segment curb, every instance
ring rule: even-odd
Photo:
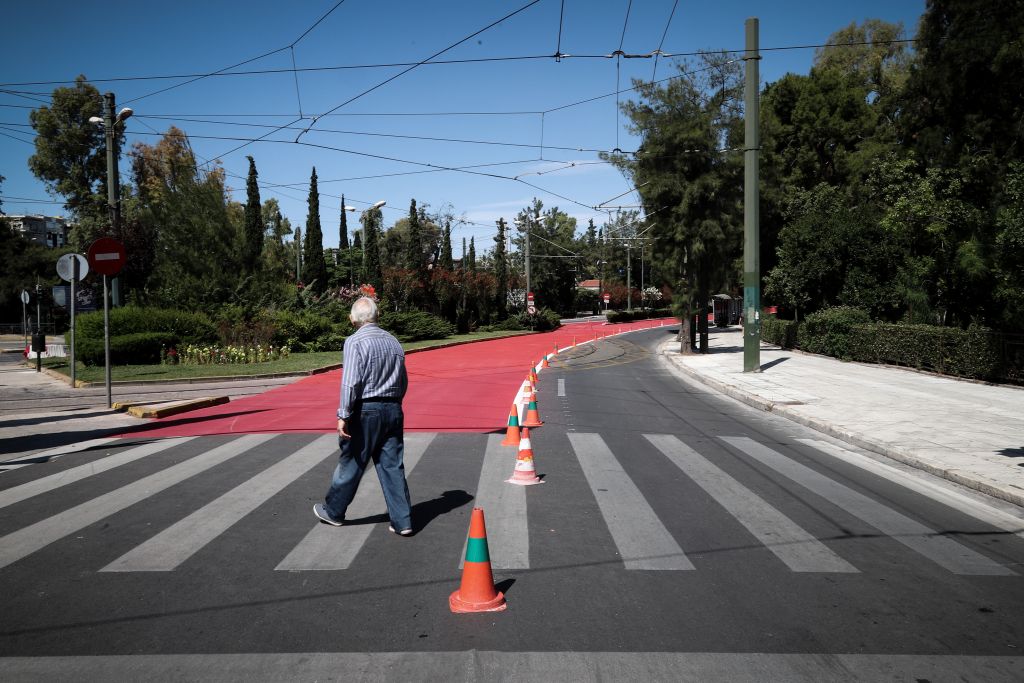
[[[230,398],[226,396],[208,397],[180,402],[175,402],[171,405],[149,404],[135,404],[129,403],[115,404],[115,409],[124,410],[130,415],[137,418],[160,418],[174,415],[202,408],[229,403]]]
[[[689,377],[733,399],[760,410],[777,414],[790,420],[848,443],[876,453],[998,499],[1024,507],[1024,493],[1018,494],[995,485],[960,470],[943,468],[926,461],[908,451],[869,439],[860,434],[841,429],[830,423],[797,413],[787,404],[774,402],[752,394],[702,374],[685,364],[675,362],[669,353],[661,352],[664,359]]]

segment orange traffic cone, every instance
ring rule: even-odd
[[[575,334],[573,337],[573,342],[572,347],[575,348],[577,344],[577,340]]]
[[[540,419],[537,404],[536,394],[531,395],[526,414],[525,419],[522,424],[523,427],[538,427],[543,425],[543,423]]]
[[[494,584],[489,557],[483,508],[473,508],[472,513],[463,572],[459,589],[451,594],[449,598],[450,609],[454,613],[489,612],[506,610],[507,606],[503,593],[497,590]]]
[[[557,356],[559,351],[557,344],[555,344],[554,347],[552,355],[552,357]]]
[[[511,446],[518,446],[521,440],[520,435],[517,404],[513,403],[509,412],[507,431],[505,438],[500,445]]]
[[[531,383],[534,387],[534,391],[536,391],[536,387],[538,380],[538,376],[535,368],[531,368],[530,379]]]
[[[545,355],[542,360],[541,365],[542,368],[548,368],[549,366],[548,356],[546,355]]]
[[[505,482],[518,485],[532,485],[544,482],[536,474],[533,455],[528,428],[523,428],[516,463],[512,477]]]

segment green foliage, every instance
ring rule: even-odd
[[[504,218],[500,218],[497,222],[498,231],[494,238],[495,243],[494,254],[494,275],[496,283],[495,302],[494,309],[498,318],[503,318],[507,311],[507,294],[509,286],[508,269],[506,250],[506,224]]]
[[[519,323],[523,329],[532,329],[536,331],[547,331],[558,329],[561,325],[559,313],[543,306],[542,308],[537,309],[537,314],[532,316],[527,313],[522,313],[517,316]]]
[[[648,310],[634,309],[633,311],[611,310],[606,313],[606,318],[609,323],[621,323],[655,318],[670,317],[674,314],[670,309],[656,309]]]
[[[319,210],[319,194],[317,184],[317,176],[315,166],[311,174],[305,235],[305,242],[303,246],[303,257],[302,280],[306,287],[317,293],[323,293],[327,288],[327,270],[323,250],[323,240]]]
[[[161,362],[161,349],[176,347],[181,344],[181,337],[174,332],[164,331],[160,332],[139,332],[128,334],[110,335],[110,365],[136,365],[157,364]],[[100,338],[84,337],[76,340],[76,358],[88,366],[103,365],[105,361],[105,350],[101,331]]]
[[[908,325],[878,323],[869,325],[856,325],[851,328],[849,352],[851,360],[900,365],[952,375],[978,379],[991,379],[998,374],[1000,358],[996,336],[988,329],[973,325],[966,329],[937,327],[929,325]]]
[[[478,331],[483,332],[506,331],[520,331],[525,329],[522,323],[520,316],[513,316],[489,325],[481,326]]]
[[[243,268],[249,273],[259,268],[266,228],[262,214],[262,209],[258,184],[258,173],[252,156],[247,156],[249,163],[249,171],[247,179],[247,200],[245,206],[245,218],[241,258]]]
[[[781,320],[773,316],[762,316],[761,321],[761,339],[766,342],[774,344],[786,349],[794,348],[796,345],[799,325],[798,321]]]
[[[392,333],[402,343],[428,339],[442,339],[452,336],[455,332],[454,325],[435,315],[420,311],[411,311],[407,312],[381,312],[379,323],[380,327]]]
[[[174,338],[175,342],[202,344],[217,341],[217,329],[205,313],[150,307],[126,306],[111,309],[109,312],[111,337],[152,333],[165,333]],[[77,340],[99,341],[102,346],[103,334],[103,311],[95,311],[76,316]]]
[[[856,326],[871,322],[868,313],[862,310],[844,306],[840,306],[822,310],[808,316],[797,332],[797,341],[800,348],[808,352],[828,355],[845,360],[851,360],[855,343],[853,339],[853,331]]]

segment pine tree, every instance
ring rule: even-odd
[[[362,244],[362,230],[358,230],[353,233],[352,249],[361,250]]]
[[[257,181],[258,173],[252,156],[248,156],[249,164],[249,171],[247,181],[247,200],[244,213],[244,227],[242,251],[242,265],[245,273],[252,273],[259,269],[265,230],[266,226],[263,221],[259,189]]]
[[[364,212],[362,219],[363,227],[363,236],[364,276],[367,283],[379,288],[381,284],[381,271],[379,241],[380,224],[382,220],[382,213],[378,207]]]
[[[470,239],[468,257],[468,271],[476,273],[476,261],[475,238],[471,237]]]
[[[341,207],[339,233],[339,249],[344,250],[349,248],[349,241],[347,225],[347,213],[345,205],[345,198],[343,194],[341,197]]]
[[[462,239],[462,256],[460,262],[460,270],[466,271],[468,262],[467,251],[467,246],[465,236]]]
[[[317,174],[314,166],[311,175],[305,236],[305,243],[303,247],[303,254],[304,266],[302,270],[302,277],[306,287],[311,288],[318,293],[325,291],[327,282],[327,274],[323,251],[323,243],[319,212],[319,195],[317,185]]]
[[[499,320],[506,318],[507,308],[508,272],[506,258],[506,223],[502,217],[497,222],[498,232],[494,239],[496,243],[494,251],[494,270],[496,282],[496,295],[495,308]]]
[[[449,271],[453,269],[453,260],[451,240],[451,228],[449,220],[446,224],[444,229],[441,252],[440,267]]]
[[[405,266],[409,270],[419,273],[423,259],[422,250],[422,231],[419,219],[419,214],[417,210],[417,204],[415,199],[411,199],[409,211]]]
[[[298,227],[295,228],[294,235],[295,267],[295,279],[297,283],[302,281],[302,247],[303,243],[302,238],[302,229]]]

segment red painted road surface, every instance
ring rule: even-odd
[[[592,342],[596,336],[603,337],[635,330],[674,324],[673,318],[620,324],[572,323],[552,332],[478,342],[408,354],[409,389],[403,405],[406,431],[457,432],[493,432],[506,428],[510,408],[531,366],[540,362],[545,354],[577,344]],[[153,421],[141,432],[148,436],[186,436],[270,432],[334,432],[342,370],[335,370],[225,404]]]

